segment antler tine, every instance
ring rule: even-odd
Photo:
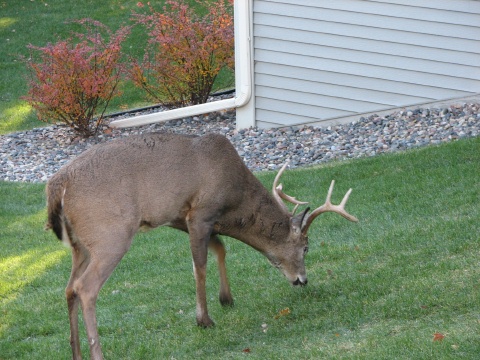
[[[273,191],[274,193],[278,185],[277,185],[280,178],[287,166],[288,166],[289,162],[288,159],[279,171],[276,176],[274,180],[273,187]]]
[[[283,185],[281,184],[279,184],[275,189],[276,192],[280,197],[281,198],[295,205],[295,206],[292,212],[292,215],[294,215],[299,205],[304,205],[309,203],[307,202],[303,202],[298,200],[294,197],[288,195],[283,192]]]
[[[288,208],[287,207],[283,202],[277,190],[278,185],[277,184],[282,174],[288,165],[288,160],[282,167],[277,174],[274,180],[272,190],[272,194],[278,205],[288,212]]]
[[[278,183],[279,180],[284,171],[287,167],[290,161],[287,161],[281,168],[276,176],[273,184],[272,193],[275,199],[284,210],[288,211],[287,206],[283,203],[282,199],[296,205],[292,213],[294,215],[299,205],[309,204],[307,202],[303,202],[298,200],[293,197],[288,195],[283,192],[283,185]]]
[[[358,219],[354,216],[350,214],[345,210],[345,206],[352,191],[352,189],[349,189],[343,198],[339,205],[333,205],[331,202],[331,197],[333,190],[335,182],[333,179],[332,181],[327,194],[326,200],[324,204],[313,211],[308,217],[305,221],[305,225],[303,227],[303,231],[306,232],[313,221],[316,217],[325,212],[334,212],[342,216],[348,220],[354,222],[358,222]]]

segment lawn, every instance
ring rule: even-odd
[[[354,188],[346,209],[361,220],[358,224],[351,223],[335,214],[326,214],[317,219],[310,231],[310,250],[306,260],[309,283],[305,288],[294,288],[258,253],[235,239],[226,239],[228,268],[235,304],[233,308],[222,309],[217,300],[218,278],[213,256],[209,262],[207,290],[211,315],[217,325],[211,329],[200,329],[195,324],[195,294],[190,252],[186,235],[168,228],[138,234],[131,248],[100,293],[97,309],[100,335],[106,359],[461,359],[476,359],[480,351],[480,248],[479,244],[480,224],[480,137],[412,151],[289,171],[283,177],[285,191],[316,206],[323,203],[331,178],[337,180],[333,201],[338,202],[349,187]],[[69,250],[62,246],[51,233],[42,231],[45,215],[43,185],[0,183],[0,359],[65,359],[70,357],[68,320],[64,292],[70,269]],[[261,173],[258,178],[269,188],[273,180],[274,173]],[[84,356],[88,357],[88,344],[82,327],[81,333]]]
[[[49,1],[29,0],[13,1],[0,1],[0,134],[37,127],[45,125],[37,120],[35,113],[31,108],[21,97],[27,93],[26,70],[25,64],[20,60],[21,56],[29,56],[28,44],[43,46],[50,42],[56,42],[58,38],[66,39],[75,27],[70,21],[88,17],[103,22],[115,31],[123,24],[128,24],[130,16],[133,10],[138,10],[137,4],[139,0],[127,0],[123,1],[115,0],[85,0],[81,1],[53,0]],[[135,88],[131,82],[123,82],[122,87],[124,95],[113,101],[107,112],[114,112],[152,104],[146,101],[143,92]],[[132,32],[124,47],[126,53],[135,56],[142,56],[145,36],[142,30],[137,27]],[[219,78],[213,91],[233,86],[233,75],[229,72],[223,72]],[[155,1],[155,9],[160,9],[166,0]],[[193,6],[197,6],[196,0],[186,0]]]

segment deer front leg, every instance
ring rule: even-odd
[[[220,287],[219,300],[222,306],[232,306],[234,302],[231,293],[228,281],[225,260],[226,253],[225,248],[221,240],[216,236],[212,236],[209,243],[209,248],[215,253],[217,260],[218,267],[220,279]]]
[[[189,221],[188,226],[193,262],[193,267],[196,285],[196,315],[197,325],[203,327],[210,327],[214,325],[214,323],[211,319],[208,314],[206,292],[206,273],[208,249],[208,245],[211,234],[211,227],[206,224],[200,224]]]

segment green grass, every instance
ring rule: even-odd
[[[115,31],[123,24],[129,23],[130,13],[137,8],[137,0],[122,1],[118,0],[85,0],[79,1],[57,0],[46,1],[32,0],[21,0],[17,1],[0,1],[0,134],[45,126],[37,118],[33,109],[20,97],[27,94],[26,67],[20,60],[20,56],[28,56],[29,52],[27,45],[43,46],[50,42],[56,42],[58,38],[66,39],[74,28],[74,24],[66,22],[87,17],[103,22]],[[122,85],[124,93],[120,98],[114,100],[106,113],[149,105],[142,91],[135,88],[129,81]],[[141,54],[145,36],[140,28],[135,28],[125,45],[124,50],[131,55]],[[233,83],[233,75],[229,72],[224,72],[219,77],[214,90],[231,87]],[[155,1],[156,8],[160,9],[166,0]],[[187,0],[192,6],[196,6],[195,0]]]
[[[480,272],[479,261],[480,139],[476,138],[424,149],[286,172],[283,179],[286,192],[302,200],[309,200],[313,206],[323,203],[330,179],[337,179],[333,201],[338,202],[349,187],[354,188],[347,209],[361,220],[355,225],[334,214],[324,214],[314,222],[310,231],[310,250],[306,260],[309,283],[305,288],[294,288],[258,253],[237,240],[226,239],[228,268],[235,304],[233,308],[223,309],[217,301],[218,277],[213,257],[209,263],[207,288],[210,314],[217,324],[214,328],[205,330],[195,326],[195,295],[190,252],[186,235],[168,228],[138,234],[131,248],[100,293],[97,309],[102,345],[107,359],[393,359],[476,359],[480,351]],[[68,320],[64,292],[70,269],[70,251],[42,229],[45,218],[43,186],[0,182],[0,359],[65,359],[70,357]],[[258,174],[262,182],[270,188],[274,173]],[[82,348],[86,358],[88,353],[86,336],[82,327]],[[434,332],[445,334],[443,341],[433,341]],[[276,314],[288,307],[291,313],[275,319]]]

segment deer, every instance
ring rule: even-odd
[[[316,217],[325,212],[334,212],[353,222],[359,221],[344,209],[352,189],[348,191],[338,206],[331,203],[334,180],[330,186],[325,203],[311,212],[309,207],[297,214],[298,206],[308,204],[284,193],[279,180],[288,163],[279,170],[275,178],[271,194],[247,167],[229,140],[221,134],[210,134],[202,136],[161,133],[148,133],[110,141],[90,148],[65,165],[48,180],[46,187],[48,218],[46,229],[52,229],[57,238],[71,248],[72,258],[71,275],[65,290],[70,326],[70,342],[73,359],[81,359],[78,323],[78,313],[80,305],[88,339],[91,359],[103,359],[96,322],[96,301],[100,290],[131,245],[135,233],[141,228],[168,226],[189,234],[196,290],[196,324],[205,328],[215,325],[208,313],[206,291],[206,272],[208,249],[216,255],[220,281],[219,301],[224,306],[234,305],[228,280],[225,261],[226,251],[220,236],[224,235],[241,241],[263,254],[273,266],[279,269],[293,286],[303,286],[307,284],[304,258],[308,251],[308,229]],[[295,206],[291,212],[285,202]]]

